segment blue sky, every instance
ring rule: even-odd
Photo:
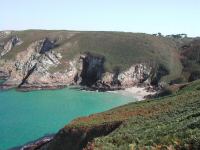
[[[115,31],[138,32],[153,33],[162,32],[163,34],[182,33],[186,33],[191,36],[200,36],[200,0],[0,0],[1,7],[0,20],[0,30],[9,30],[38,29],[56,29],[79,30],[94,30]]]

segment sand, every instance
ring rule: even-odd
[[[156,91],[152,92],[148,91],[143,87],[139,87],[135,86],[137,87],[126,88],[125,90],[111,91],[113,92],[121,94],[127,96],[133,96],[133,98],[135,98],[139,101],[146,99],[144,97],[148,95],[152,95],[156,93]]]

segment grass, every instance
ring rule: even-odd
[[[106,71],[112,72],[116,67],[120,68],[121,70],[125,70],[129,68],[132,64],[137,63],[144,62],[151,63],[157,65],[162,65],[169,71],[169,75],[163,78],[164,81],[168,81],[179,77],[182,70],[182,66],[178,57],[178,51],[176,47],[176,43],[172,40],[168,38],[158,37],[152,36],[147,34],[139,33],[112,32],[87,32],[65,31],[33,30],[27,30],[23,31],[17,31],[13,32],[11,36],[16,35],[24,41],[21,45],[14,48],[7,54],[2,58],[10,60],[14,60],[16,55],[21,51],[25,51],[32,42],[43,39],[47,37],[53,40],[57,40],[57,47],[52,50],[59,52],[63,56],[62,61],[63,63],[57,68],[51,68],[52,73],[54,71],[61,70],[65,68],[65,63],[80,54],[87,52],[104,56],[106,61],[105,62],[105,67]]]
[[[41,40],[47,37],[53,40],[59,37],[60,36],[68,36],[66,35],[70,32],[66,31],[62,31],[58,30],[59,31],[43,30],[27,30],[23,31],[13,31],[11,35],[5,39],[0,40],[5,42],[14,35],[17,35],[21,40],[22,38],[23,43],[20,45],[15,47],[8,53],[3,57],[5,59],[14,60],[16,55],[20,52],[26,50],[30,44],[38,40]]]
[[[93,142],[93,146],[97,149],[119,149],[129,150],[131,146],[137,149],[199,149],[200,147],[200,80],[193,82],[184,87],[179,91],[169,96],[163,97],[156,99],[151,100],[147,100],[140,102],[132,103],[110,110],[106,112],[93,115],[87,117],[79,118],[71,122],[67,127],[90,127],[111,122],[118,121],[123,121],[123,124],[113,132],[106,136],[102,137],[95,138]]]

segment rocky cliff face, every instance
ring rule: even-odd
[[[89,53],[87,54],[86,54],[80,57],[81,60],[82,58],[82,68],[80,76],[81,78],[81,84],[84,85],[90,86],[95,84],[98,80],[101,80],[102,75],[104,72],[104,57],[102,56],[94,56]]]
[[[23,51],[17,54],[15,61],[4,62],[0,69],[2,73],[3,72],[9,76],[6,82],[2,86],[5,88],[14,87],[18,86],[17,87],[25,89],[31,89],[52,88],[56,88],[62,86],[64,86],[70,84],[74,81],[74,78],[77,73],[77,69],[75,66],[76,61],[69,61],[69,64],[67,68],[61,73],[60,72],[50,73],[50,68],[58,65],[61,63],[60,60],[62,57],[60,53],[55,53],[55,52],[51,50],[55,45],[55,43],[47,38],[44,39],[33,43],[26,49],[28,50],[24,51]]]
[[[4,56],[6,54],[10,51],[11,51],[13,47],[17,46],[22,44],[23,42],[21,39],[16,36],[14,36],[4,45],[3,46],[3,50],[0,55],[0,56]]]
[[[64,58],[62,54],[54,50],[59,44],[59,39],[47,37],[33,42],[24,50],[17,52],[13,60],[5,59],[1,58],[0,61],[1,67],[0,65],[1,78],[6,78],[6,81],[0,86],[3,88],[8,88],[17,87],[22,90],[45,89],[49,89],[58,88],[73,84],[86,86],[94,90],[99,90],[103,91],[108,90],[113,90],[125,88],[134,86],[140,84],[147,86],[152,84],[157,85],[162,76],[163,76],[169,73],[163,70],[158,64],[156,65],[150,61],[142,61],[139,63],[135,63],[131,65],[128,69],[121,71],[117,68],[112,71],[107,71],[105,68],[105,64],[106,60],[103,54],[95,54],[88,52],[83,53],[79,53],[74,57],[68,59]],[[26,41],[16,35],[12,35],[8,40],[2,43],[3,50],[1,50],[1,56],[14,52],[16,47],[22,44]],[[52,68],[59,68],[59,66],[63,66],[61,70],[52,70]]]
[[[9,76],[6,72],[0,71],[0,80],[4,80],[5,79]]]

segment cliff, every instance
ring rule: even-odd
[[[105,32],[89,32],[67,31],[30,30],[20,31],[1,32],[2,36],[0,38],[0,66],[1,78],[7,79],[1,87],[5,89],[9,88],[16,87],[22,90],[47,89],[59,88],[71,85],[83,85],[95,90],[112,90],[135,86],[135,85],[142,84],[146,86],[167,84],[181,76],[183,66],[181,62],[179,47],[176,41],[170,38],[164,37],[159,37],[151,35],[139,33]]]

